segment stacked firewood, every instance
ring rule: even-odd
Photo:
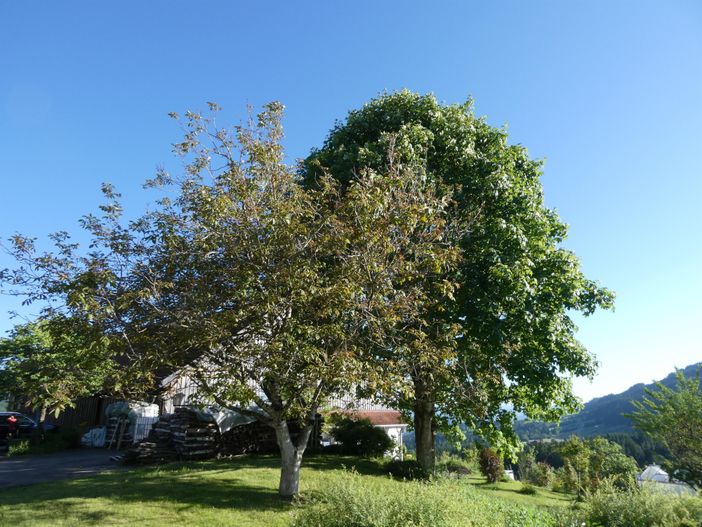
[[[148,437],[132,447],[124,456],[124,461],[128,463],[150,463],[180,459],[204,459],[213,457],[219,453],[224,455],[277,453],[278,449],[275,432],[271,427],[256,421],[234,427],[220,435],[218,424],[211,416],[183,407],[177,407],[174,414],[162,415],[149,432]],[[321,420],[318,415],[314,433],[310,437],[308,447],[312,452],[319,444],[319,431],[321,427]],[[288,425],[293,441],[300,431],[299,424],[290,421]]]
[[[180,458],[189,459],[202,459],[212,457],[217,453],[220,437],[218,425],[213,418],[205,419],[202,414],[183,407],[178,407],[170,420],[170,431],[173,445]]]
[[[221,441],[221,453],[225,455],[274,453],[278,452],[275,431],[269,426],[256,421],[250,423],[237,426],[222,434]]]
[[[157,422],[153,424],[149,434],[149,438],[152,438],[161,442],[170,443],[171,441],[171,431],[170,426],[171,424],[172,414],[164,414],[159,417]]]
[[[151,440],[148,438],[139,442],[126,452],[123,459],[125,463],[131,463],[146,464],[171,461],[177,459],[178,455],[173,445]]]
[[[134,445],[125,455],[124,459],[125,463],[133,463],[146,464],[181,459],[203,459],[215,456],[218,449],[220,436],[217,424],[214,420],[187,408],[177,408],[174,414],[168,414],[162,415],[149,432],[147,438]]]
[[[132,464],[134,463],[145,464],[175,460],[179,457],[172,440],[170,425],[172,414],[166,414],[161,416],[157,422],[153,425],[147,437],[133,446],[132,448],[125,453],[124,462]]]
[[[279,452],[274,428],[257,421],[249,423],[237,426],[222,434],[220,453],[225,455],[248,454],[271,454]],[[321,427],[323,423],[321,416],[317,414],[314,428],[307,445],[308,451],[316,453],[319,449]],[[300,424],[295,421],[288,421],[288,428],[292,440],[295,441],[301,430]]]

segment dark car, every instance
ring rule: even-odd
[[[22,438],[31,436],[32,432],[37,429],[39,425],[32,419],[18,412],[0,412],[0,441],[6,441],[9,429],[8,417],[13,416],[17,419],[15,436]],[[44,429],[48,431],[56,427],[46,424]]]

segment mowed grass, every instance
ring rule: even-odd
[[[537,493],[529,495],[520,492],[523,486],[521,482],[513,481],[503,482],[499,482],[495,484],[488,484],[480,474],[471,474],[465,478],[467,482],[474,485],[480,490],[492,496],[524,505],[551,508],[565,507],[571,505],[574,501],[575,497],[570,494],[558,493],[542,487],[534,487]]]
[[[390,480],[382,471],[379,464],[368,460],[322,456],[305,459],[301,478],[302,504],[286,503],[277,497],[279,459],[272,457],[247,457],[187,464],[172,464],[157,468],[143,468],[112,472],[82,479],[68,480],[0,490],[0,526],[103,526],[124,525],[153,526],[186,525],[190,527],[208,526],[271,527],[290,525],[295,509],[304,506],[304,495],[310,496],[326,487],[340,470],[353,467],[364,477],[381,479],[383,486],[403,485],[403,482]],[[534,497],[519,494],[520,483],[500,483],[494,486],[486,486],[477,478],[470,477],[465,484],[475,483],[476,487],[500,500],[508,500],[539,507],[560,507],[569,504],[569,498],[540,489]]]

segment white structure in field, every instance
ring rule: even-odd
[[[637,483],[640,487],[651,487],[664,492],[681,495],[684,494],[696,494],[695,490],[687,484],[675,480],[671,480],[667,472],[663,470],[660,465],[649,465],[636,477]]]

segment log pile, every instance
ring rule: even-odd
[[[133,463],[146,464],[181,459],[208,459],[218,454],[227,455],[250,454],[273,454],[279,451],[274,430],[269,426],[256,421],[235,427],[222,434],[213,418],[185,407],[177,407],[174,414],[162,415],[152,428],[146,438],[135,445],[126,453],[124,459],[125,463]],[[309,451],[316,451],[319,445],[319,433],[322,422],[320,416],[317,416],[316,425],[308,444]],[[289,421],[288,425],[293,441],[300,431],[300,425]]]
[[[139,442],[126,452],[124,456],[123,461],[128,464],[147,464],[171,461],[176,460],[179,456],[171,444],[151,440],[148,438]]]
[[[135,445],[125,453],[124,462],[128,464],[145,464],[169,461],[174,460],[178,458],[178,454],[173,444],[170,427],[172,414],[166,414],[161,416],[157,422],[153,425],[146,438]]]
[[[237,426],[222,434],[220,453],[224,455],[251,454],[274,454],[279,452],[274,428],[257,421],[249,423]],[[320,434],[323,421],[321,415],[316,415],[315,425],[309,439],[307,447],[309,452],[319,452]],[[301,430],[300,424],[295,421],[288,421],[288,429],[294,442]]]
[[[203,459],[215,456],[219,446],[220,435],[218,426],[214,419],[206,420],[196,412],[187,408],[178,407],[170,420],[170,431],[175,450],[182,459]]]
[[[174,414],[168,414],[162,415],[152,428],[146,438],[135,445],[125,454],[124,463],[133,463],[144,464],[168,461],[179,459],[204,459],[215,456],[218,450],[220,434],[215,420],[205,420],[202,414],[186,408],[177,408]]]
[[[270,426],[254,421],[254,422],[237,426],[222,434],[221,441],[221,453],[225,455],[252,454],[260,454],[277,453],[278,449],[275,432]]]

